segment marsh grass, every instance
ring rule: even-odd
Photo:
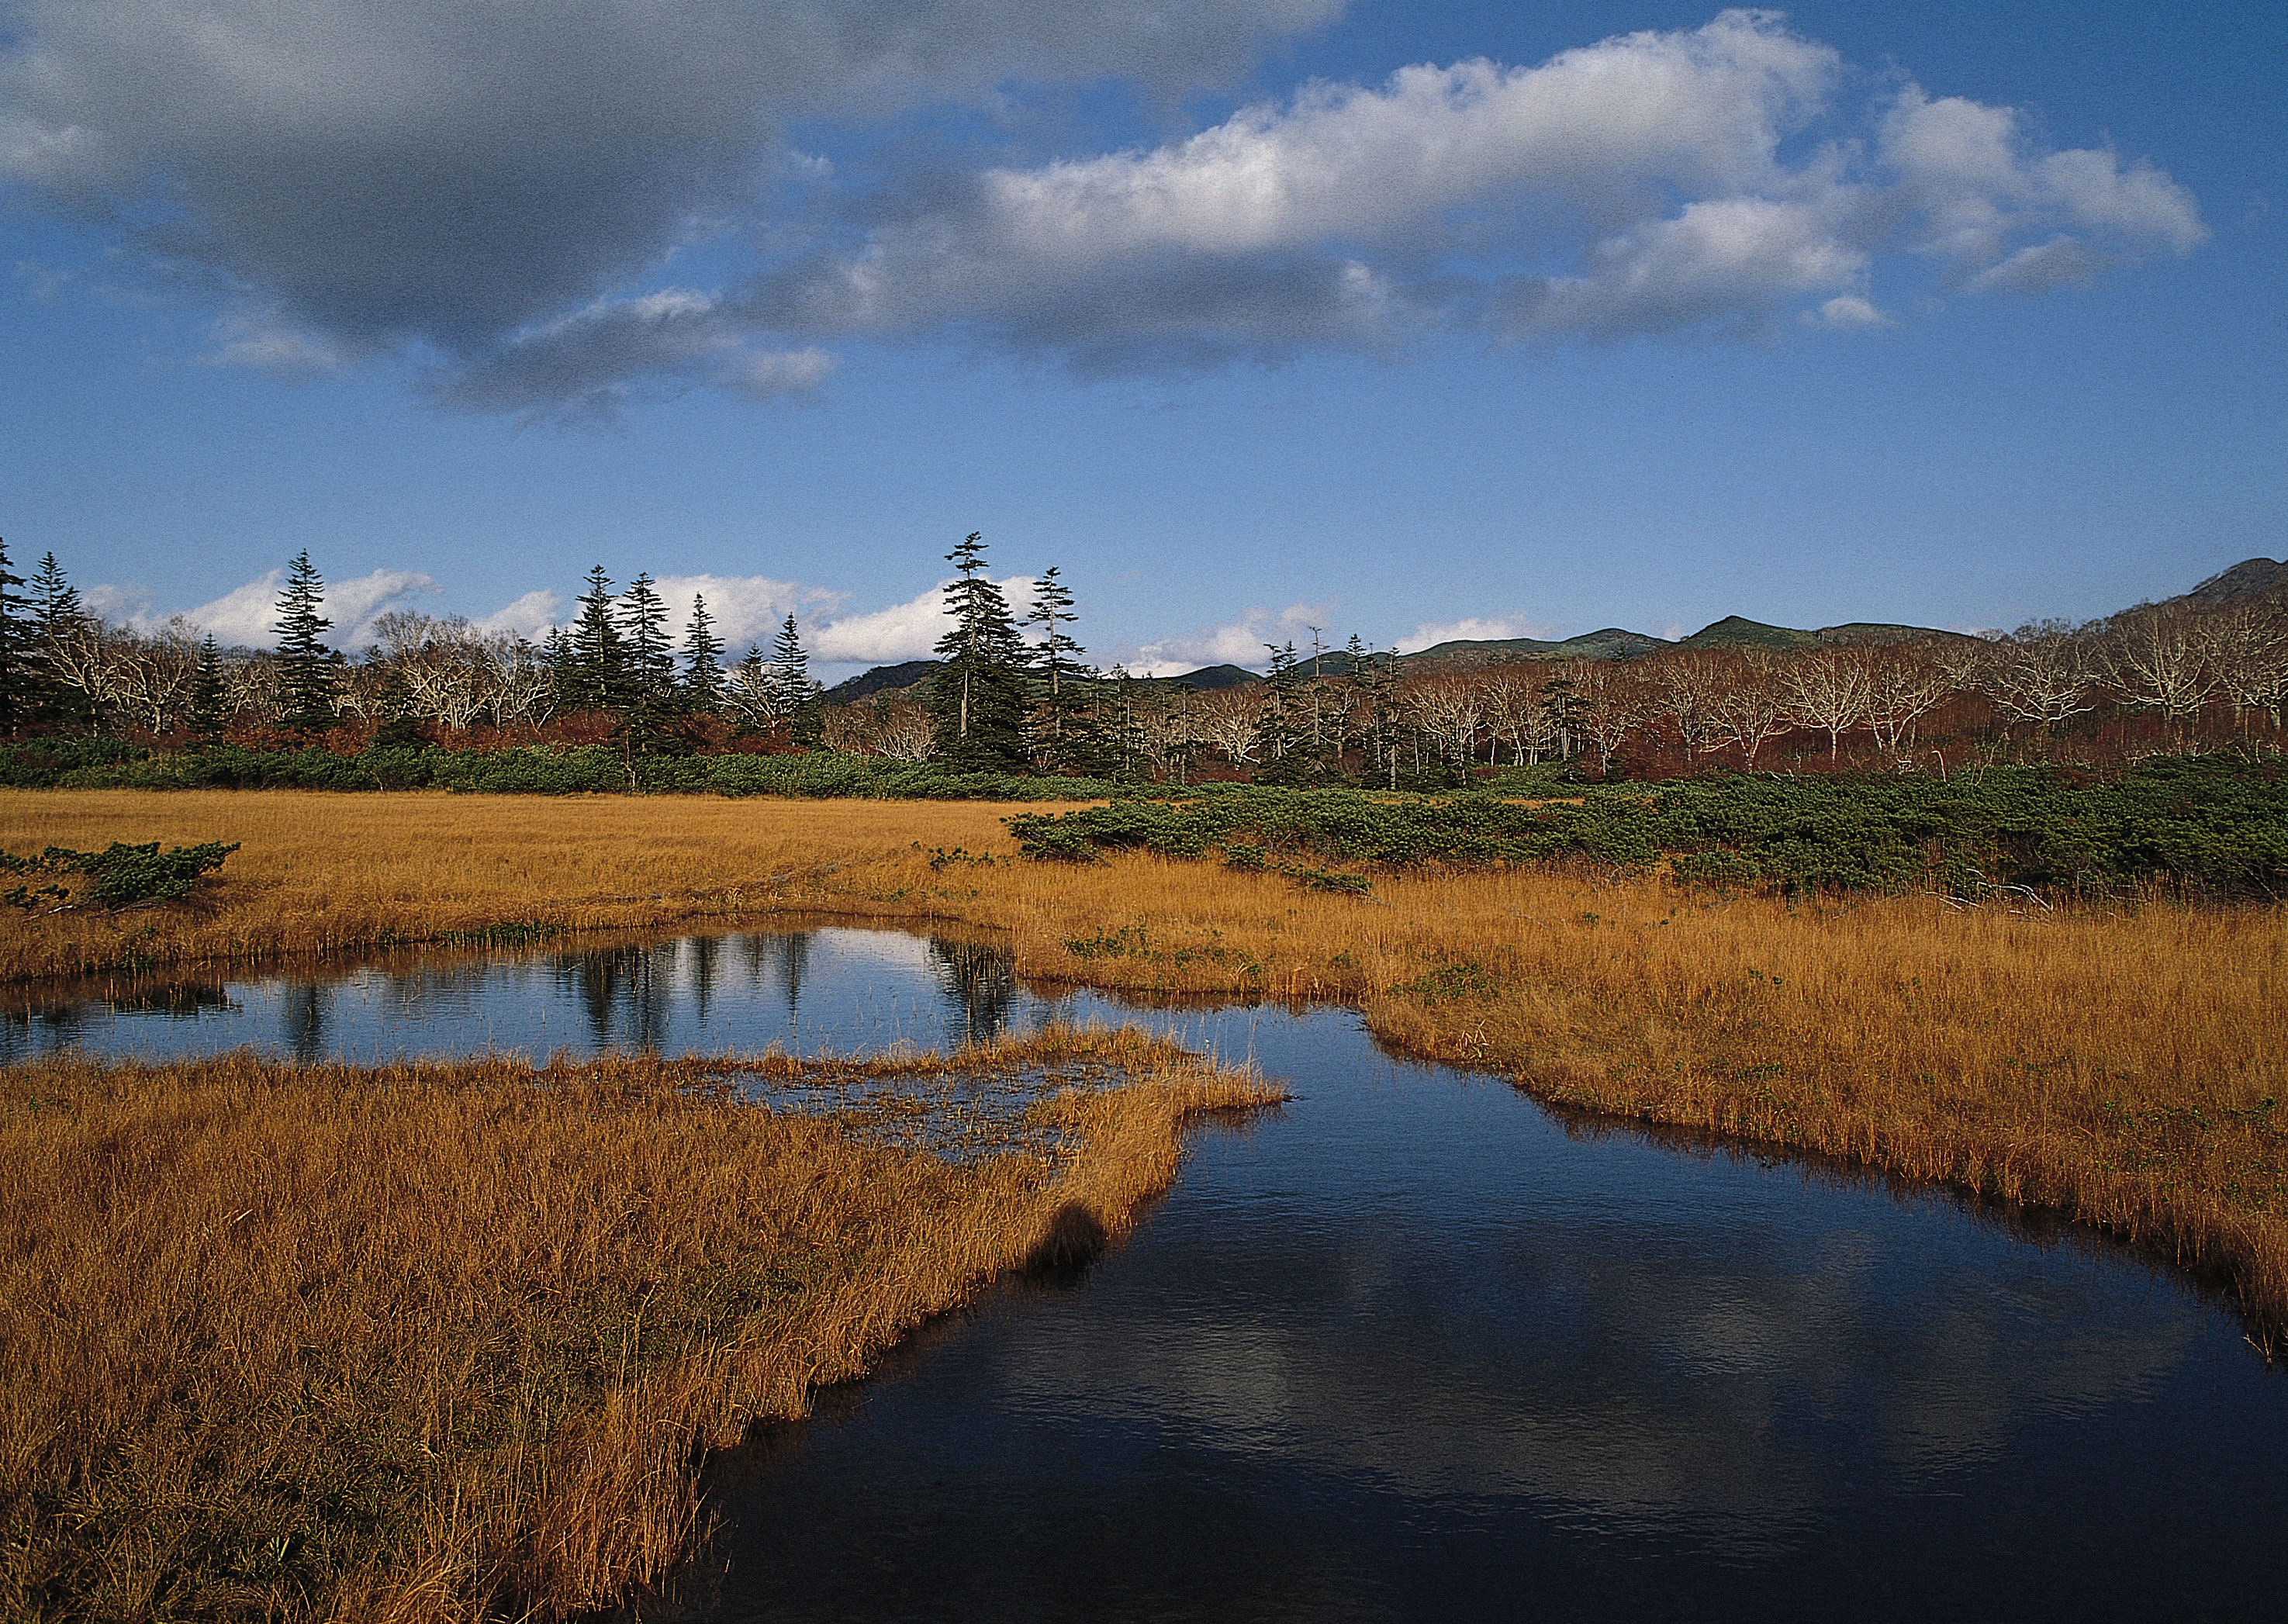
[[[2278,1034],[2288,1002],[2288,916],[2275,906],[2207,907],[2151,894],[2042,911],[1910,896],[1795,900],[1577,867],[1378,870],[1370,898],[1313,890],[1278,874],[1131,852],[1090,866],[1001,861],[1016,851],[1000,819],[1038,807],[970,804],[0,791],[0,845],[242,839],[245,847],[199,899],[147,920],[53,919],[0,943],[0,978],[141,961],[220,964],[517,923],[574,931],[754,923],[799,912],[996,931],[1028,978],[1113,988],[1147,1000],[1188,994],[1355,1003],[1380,1040],[1407,1052],[1488,1071],[1566,1104],[1806,1150],[2068,1212],[2158,1248],[2236,1291],[2265,1338],[2288,1327],[2288,1065]]]
[[[800,1414],[814,1387],[861,1374],[878,1350],[1005,1270],[1063,1252],[1074,1233],[1116,1237],[1175,1172],[1180,1124],[1199,1112],[1265,1105],[1276,1091],[1134,1033],[1054,1033],[990,1050],[827,1065],[844,1081],[1013,1066],[1068,1066],[1119,1078],[1119,1087],[1061,1089],[1035,1108],[1062,1137],[1058,1153],[947,1161],[862,1141],[834,1120],[775,1114],[740,1100],[735,1082],[803,1085],[819,1063],[626,1056],[536,1067],[515,1058],[375,1067],[284,1066],[245,1053],[167,1066],[51,1059],[0,1074],[0,1614],[24,1619],[443,1619],[571,1612],[610,1602],[689,1551],[703,1523],[695,1467],[706,1446],[737,1438],[753,1418]]]

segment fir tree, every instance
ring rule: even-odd
[[[947,556],[958,575],[946,589],[946,610],[954,623],[934,647],[942,662],[930,679],[929,701],[938,756],[946,767],[954,772],[1023,772],[1028,766],[1021,733],[1026,707],[1025,680],[1029,653],[1015,630],[1004,594],[985,574],[984,550],[980,533],[972,533]]]
[[[621,621],[630,681],[638,705],[656,708],[671,695],[674,687],[673,660],[667,636],[667,607],[655,591],[652,578],[645,572],[632,580],[621,605]]]
[[[775,639],[769,679],[775,712],[786,724],[794,742],[808,745],[816,743],[822,730],[817,692],[807,674],[807,655],[800,640],[796,616],[789,614]]]
[[[1082,659],[1085,650],[1063,630],[1077,621],[1074,598],[1056,566],[1050,566],[1037,582],[1034,603],[1023,619],[1026,625],[1043,628],[1042,638],[1035,646],[1039,677],[1046,682],[1046,693],[1039,707],[1035,729],[1038,754],[1046,766],[1054,771],[1094,773],[1110,767],[1100,729],[1093,726],[1085,679],[1090,675]]]
[[[318,612],[323,601],[323,582],[304,550],[290,564],[287,585],[277,605],[278,660],[285,725],[306,733],[330,728],[336,719],[332,701],[340,665],[333,652],[323,645],[320,637],[333,622]]]
[[[566,710],[623,708],[628,697],[628,661],[616,615],[613,582],[599,563],[587,576],[589,590],[579,599],[581,613],[563,646],[564,657],[557,667],[560,706]]]
[[[20,614],[26,600],[16,590],[27,582],[11,571],[4,540],[0,540],[0,736],[13,734],[28,720],[38,707],[33,679],[36,665],[31,656],[29,623]]]
[[[67,677],[66,651],[84,637],[92,625],[75,588],[70,585],[52,551],[44,553],[29,583],[30,609],[28,660],[36,668],[32,681],[34,706],[31,720],[61,727],[92,728],[98,717],[91,696]]]
[[[227,692],[216,641],[211,632],[203,639],[191,687],[190,700],[192,733],[201,740],[211,740],[221,734],[226,723]]]
[[[713,622],[702,595],[695,594],[682,652],[685,667],[681,686],[686,708],[695,714],[714,715],[720,702],[725,678],[720,661],[724,645],[712,630]]]

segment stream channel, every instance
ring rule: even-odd
[[[995,948],[885,931],[834,928],[472,957],[410,954],[310,973],[20,992],[0,1019],[0,1061],[65,1048],[157,1058],[252,1045],[309,1059],[632,1047],[854,1053],[1068,1021],[1139,1022],[1286,1081],[1298,1097],[1247,1124],[1201,1129],[1176,1186],[1132,1237],[1069,1279],[1012,1279],[909,1340],[867,1381],[829,1390],[810,1420],[770,1426],[710,1468],[721,1531],[706,1559],[647,1612],[696,1619],[2004,1618],[2027,1620],[2288,1618],[2288,1377],[2253,1351],[2229,1306],[2177,1273],[2077,1226],[1807,1162],[1559,1115],[1502,1082],[1391,1059],[1346,1009],[1140,1008],[1102,994],[1029,990]]]

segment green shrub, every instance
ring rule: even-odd
[[[1124,800],[1064,814],[1019,814],[1007,822],[1029,858],[1087,861],[1105,849],[1141,849],[1183,858],[1218,852],[1233,866],[1259,867],[1293,855],[1397,866],[1434,862],[1469,865],[1574,860],[1637,872],[1667,860],[1680,880],[1725,885],[1769,883],[1784,891],[1898,891],[1933,885],[1961,893],[2006,883],[2101,893],[2147,880],[2171,882],[2223,895],[2276,896],[2288,889],[2288,797],[2277,772],[2227,757],[2153,761],[2111,785],[2070,786],[2046,769],[1999,769],[1977,780],[1714,777],[1590,794],[1579,804],[1530,806],[1489,793],[1395,799],[1349,791],[1232,787],[1220,795],[1181,800]]]
[[[161,852],[157,842],[138,844],[114,843],[100,852],[86,852],[50,845],[36,856],[20,857],[0,851],[0,874],[23,876],[23,882],[0,895],[0,901],[28,910],[48,900],[93,904],[112,910],[136,903],[177,901],[188,896],[200,876],[219,867],[239,844],[209,843]],[[64,875],[83,875],[85,884],[67,884]]]

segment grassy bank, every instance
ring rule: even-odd
[[[696,1456],[757,1416],[798,1413],[814,1385],[861,1374],[876,1351],[1005,1270],[1116,1235],[1174,1172],[1180,1122],[1201,1111],[1267,1104],[1275,1091],[1135,1034],[1053,1034],[1001,1050],[841,1070],[871,1073],[979,1066],[1113,1067],[1124,1087],[1059,1092],[1037,1108],[1065,1131],[1063,1155],[1008,1154],[964,1165],[872,1145],[835,1121],[775,1115],[735,1103],[719,1080],[742,1070],[791,1077],[796,1063],[613,1059],[540,1071],[508,1061],[372,1069],[281,1066],[244,1055],[166,1067],[48,1062],[0,1074],[0,1613],[12,1618],[435,1619],[576,1609],[608,1600],[687,1551],[697,1526]]]
[[[1486,1068],[1563,1102],[1821,1153],[2077,1214],[2165,1248],[2239,1291],[2262,1326],[2288,1326],[2288,1066],[2275,1028],[2288,998],[2288,920],[2276,907],[2216,907],[2131,898],[2047,910],[2030,901],[1965,908],[1915,893],[1844,900],[1728,893],[1584,868],[1376,871],[1370,897],[1311,889],[1289,877],[1130,850],[1090,865],[1021,861],[1001,819],[1031,809],[1006,804],[445,796],[0,792],[0,846],[238,839],[245,844],[198,902],[151,914],[40,919],[0,944],[0,977],[70,970],[132,959],[211,963],[536,920],[579,928],[749,923],[796,909],[905,923],[954,923],[1005,932],[1021,975],[1144,992],[1354,1001],[1382,1039],[1408,1051]]]

